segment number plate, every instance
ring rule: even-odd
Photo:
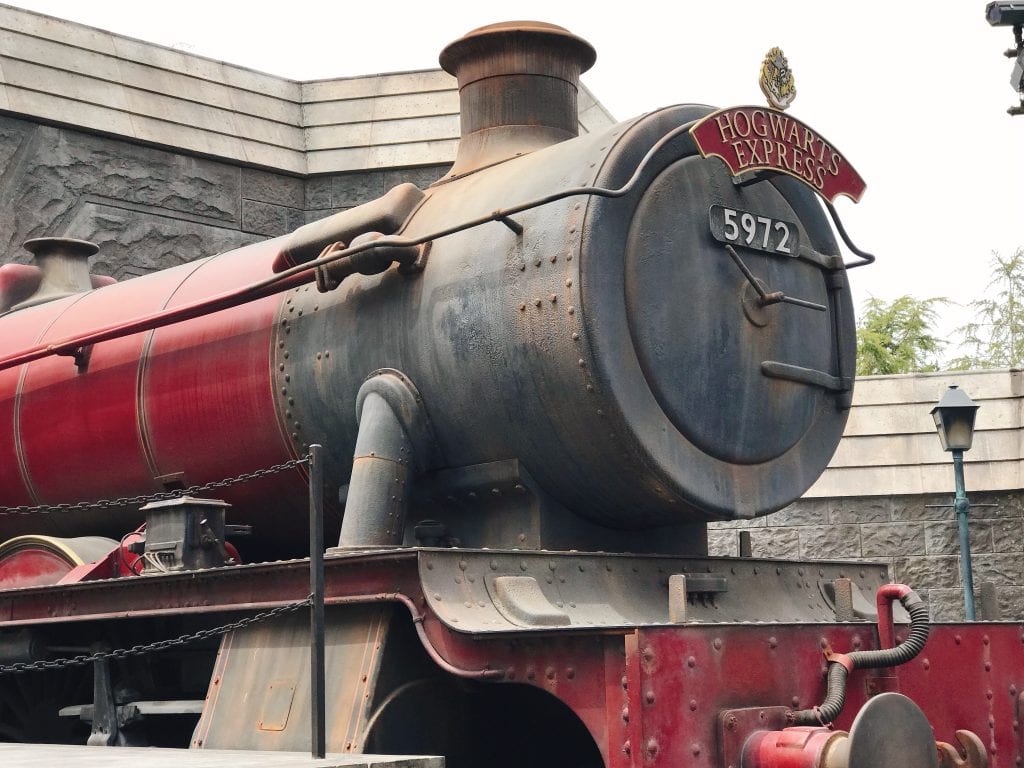
[[[713,237],[720,242],[742,246],[766,252],[786,255],[796,257],[799,252],[799,231],[794,223],[724,206],[715,205],[710,208],[709,215],[710,230]]]

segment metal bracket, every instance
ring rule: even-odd
[[[88,368],[91,356],[93,345],[90,344],[76,347],[72,349],[58,351],[57,355],[72,357],[79,373],[85,373]]]
[[[761,370],[765,376],[787,380],[819,387],[832,392],[841,393],[851,391],[853,382],[849,377],[838,377],[819,370],[769,360],[761,362]]]
[[[523,226],[518,222],[509,216],[495,210],[494,216],[495,220],[500,222],[518,236],[522,235],[524,231]]]
[[[761,307],[779,303],[786,303],[823,312],[827,312],[827,307],[819,303],[788,296],[781,291],[772,291],[764,287],[742,260],[734,248],[730,245],[724,245],[725,249],[741,272],[758,295]]]
[[[778,172],[767,170],[759,170],[757,171],[751,171],[731,176],[730,179],[735,187],[741,188],[770,179],[771,176],[778,175]]]

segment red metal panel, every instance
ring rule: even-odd
[[[22,390],[21,415],[21,440],[29,473],[40,500],[51,503],[110,498],[155,490],[152,474],[140,443],[138,424],[138,367],[146,334],[128,336],[92,346],[87,368],[79,372],[72,357],[53,356],[29,364]],[[150,312],[161,305],[193,266],[187,265],[146,278],[128,281],[82,295],[72,308],[61,315],[45,333],[41,341],[57,340],[87,328],[101,327]],[[109,530],[111,535],[128,531]]]
[[[269,466],[292,458],[294,452],[282,432],[273,396],[273,324],[282,296],[277,295],[156,330],[149,348],[141,385],[144,430],[155,470],[159,475],[179,475],[186,485],[216,480]],[[307,505],[304,480],[298,470],[236,487],[220,496],[245,509],[245,515],[236,519],[255,524],[264,539],[269,531],[302,543],[308,538],[305,525],[285,527],[278,523],[290,513],[305,511]],[[270,264],[279,249],[272,241],[225,253],[206,262],[182,283],[166,306],[175,307],[228,290],[270,274]],[[287,508],[288,499],[295,500],[294,509]],[[273,498],[275,506],[267,510],[269,498]]]
[[[720,710],[774,706],[805,707],[820,703],[824,696],[822,640],[838,650],[875,647],[875,627],[770,625],[754,627],[732,626],[643,629],[639,634],[639,651],[643,672],[643,742],[645,753],[644,766],[720,766],[717,727]],[[864,678],[872,673],[858,672],[852,676],[845,710],[836,727],[848,729],[855,713],[865,701]]]
[[[24,373],[23,366],[0,371],[0,505],[15,506],[35,503],[31,491],[26,484],[21,463],[18,440],[17,408],[19,383]],[[70,301],[61,301],[16,312],[3,318],[0,333],[0,355],[8,354],[37,342],[45,329],[61,311],[69,305]],[[2,521],[0,542],[20,532],[15,518],[7,518]]]
[[[1021,734],[1021,695],[1024,690],[1024,627],[1018,624],[935,625],[924,649],[918,658],[898,669],[900,692],[910,697],[922,708],[934,728],[937,739],[955,744],[954,731],[962,728],[974,732],[988,748],[990,768],[1019,765],[1024,743]]]
[[[271,297],[154,331],[101,342],[92,346],[87,368],[80,372],[71,357],[51,357],[0,373],[0,423],[9,425],[0,434],[0,505],[71,502],[160,491],[164,482],[200,483],[262,468],[291,457],[292,451],[279,423],[272,388],[272,327],[281,296]],[[176,307],[224,293],[269,274],[277,243],[270,241],[67,299],[12,313],[0,320],[0,355],[98,328],[115,326],[167,307]],[[7,518],[0,521],[1,539],[25,532],[122,534],[136,525],[136,520],[100,512],[77,512],[45,518]],[[305,476],[296,470],[222,494],[237,506],[256,507],[256,521],[245,514],[235,519],[260,524],[265,535],[277,533],[266,499],[293,498],[300,513],[305,511]],[[305,527],[300,523],[293,538],[305,541]],[[286,519],[288,509],[272,509]]]
[[[825,693],[821,648],[824,640],[838,651],[872,648],[877,643],[874,627],[802,626],[716,627],[642,630],[639,651],[644,671],[643,736],[646,751],[644,766],[718,766],[717,719],[721,710],[766,706],[806,707],[821,702]],[[888,670],[856,670],[850,675],[845,708],[835,726],[846,731],[869,695],[889,686],[908,696],[924,711],[939,740],[955,743],[954,730],[967,729],[979,735],[989,748],[991,766],[1009,765],[1020,748],[1018,707],[1024,679],[1024,638],[1021,625],[944,625],[935,627],[920,657],[896,669],[893,682],[884,681]]]

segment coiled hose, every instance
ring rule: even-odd
[[[829,659],[826,698],[819,706],[789,713],[787,720],[794,725],[826,725],[834,721],[842,711],[846,696],[847,675],[854,669],[871,669],[897,666],[906,663],[918,655],[926,643],[930,630],[928,608],[922,599],[909,587],[902,587],[899,600],[910,615],[911,623],[907,640],[892,648],[866,651],[855,651]]]

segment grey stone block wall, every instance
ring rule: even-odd
[[[373,199],[404,180],[424,187],[444,174],[448,166],[372,171],[304,178],[254,169],[9,117],[0,117],[0,263],[29,261],[31,257],[21,246],[26,239],[44,236],[76,237],[97,243],[101,250],[92,260],[91,271],[121,280],[287,233],[305,223]]]
[[[709,552],[714,555],[737,556],[740,530],[750,530],[753,555],[757,557],[874,561],[886,563],[892,580],[909,584],[927,600],[934,621],[962,621],[964,616],[962,584],[960,574],[958,533],[950,494],[939,496],[904,496],[816,499],[801,500],[774,514],[744,522],[712,523],[709,527]],[[976,601],[980,598],[980,584],[990,581],[994,586],[1003,619],[1024,619],[1024,491],[971,494],[970,534]]]

